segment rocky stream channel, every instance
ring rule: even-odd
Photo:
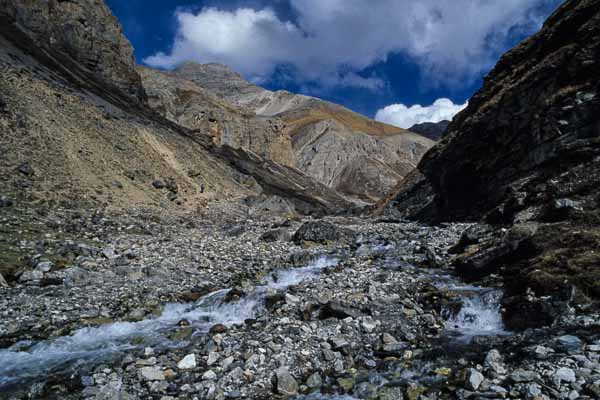
[[[19,244],[42,250],[32,274],[23,271],[11,288],[0,289],[0,340],[0,398],[97,399],[267,399],[274,398],[331,399],[558,398],[562,399],[597,398],[600,394],[600,344],[594,315],[579,315],[573,309],[552,327],[511,333],[503,327],[502,282],[496,276],[474,285],[461,282],[452,271],[448,250],[469,226],[464,224],[426,226],[408,222],[341,218],[313,221],[265,221],[246,219],[218,224],[188,221],[152,222],[102,218],[91,222],[81,215],[79,234],[95,225],[96,245],[66,241],[74,256],[69,264],[58,268],[48,255],[65,247],[65,239],[47,239],[44,250],[33,241]]]

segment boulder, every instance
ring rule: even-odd
[[[305,242],[325,243],[339,240],[348,234],[349,232],[329,222],[323,221],[311,221],[303,224],[296,232],[293,237],[293,241],[298,244]]]

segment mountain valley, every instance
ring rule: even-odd
[[[371,120],[344,107],[314,97],[260,88],[223,64],[186,62],[169,71],[136,65],[133,49],[104,0],[0,0],[0,307],[0,399],[189,400],[263,399],[335,400],[548,399],[600,399],[600,117],[600,0],[565,0],[537,32],[502,56],[467,106],[450,122],[420,124],[409,131]]]

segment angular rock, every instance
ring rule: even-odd
[[[343,230],[330,222],[322,221],[313,221],[304,223],[293,235],[293,241],[296,243],[309,242],[324,243],[339,240],[344,235]]]
[[[14,203],[12,199],[6,196],[2,195],[1,197],[0,195],[0,208],[5,208],[13,206]]]
[[[576,378],[575,373],[572,369],[563,367],[561,368],[560,368],[554,373],[553,377],[553,381],[558,385],[563,382],[569,383],[573,383],[576,382]]]
[[[43,277],[43,272],[39,270],[31,270],[23,272],[19,278],[19,282],[22,283],[37,281],[41,280]]]
[[[144,367],[140,368],[139,373],[140,376],[143,380],[148,381],[163,381],[166,379],[165,374],[160,367],[155,367],[147,366],[149,367]]]
[[[215,372],[211,370],[207,370],[202,376],[202,380],[216,380],[217,378],[217,376]]]
[[[275,388],[277,393],[283,395],[288,396],[292,396],[298,394],[298,385],[296,381],[289,371],[286,367],[279,367],[275,372]]]
[[[485,379],[483,375],[478,371],[475,369],[470,368],[467,374],[467,376],[466,385],[468,389],[476,391],[478,390],[481,384],[484,380]]]
[[[510,378],[513,382],[518,383],[522,383],[535,381],[535,380],[539,379],[539,375],[537,372],[524,370],[516,370],[510,374]]]
[[[179,361],[177,365],[178,369],[185,370],[196,368],[197,365],[196,358],[195,354],[188,354],[180,361]]]
[[[7,282],[1,272],[0,275],[0,287],[9,287],[8,283]]]

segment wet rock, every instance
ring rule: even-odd
[[[503,363],[503,359],[499,351],[494,349],[489,351],[485,358],[484,365],[484,369],[488,371],[492,371],[498,375],[502,375],[506,373],[506,369]]]
[[[485,379],[483,375],[478,371],[475,369],[470,368],[467,374],[466,387],[471,390],[476,391],[477,391],[484,380]]]
[[[292,396],[298,394],[298,385],[296,381],[289,371],[286,367],[279,367],[275,372],[274,379],[275,377],[275,388],[277,393],[283,395],[288,396]]]
[[[209,331],[210,334],[217,334],[224,333],[227,331],[227,327],[225,325],[221,324],[216,324],[212,326]]]

